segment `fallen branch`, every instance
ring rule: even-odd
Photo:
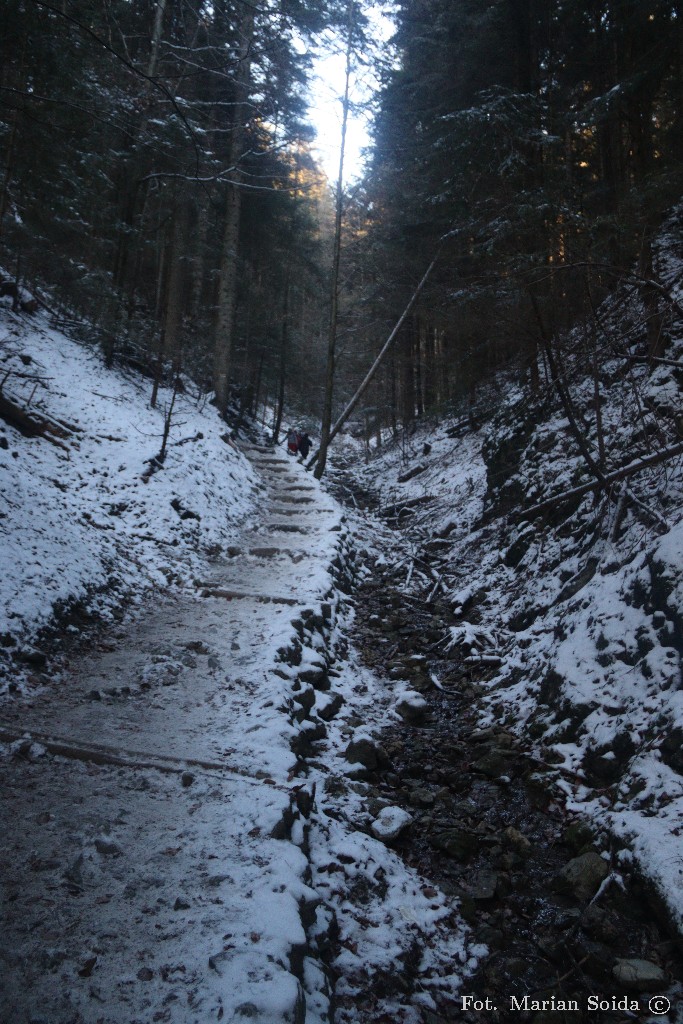
[[[669,460],[683,453],[683,441],[672,446],[632,463],[604,475],[602,480],[595,480],[554,496],[518,513],[518,517],[524,519],[530,518],[542,512],[553,509],[557,504],[572,500],[596,490],[601,489],[606,485],[625,479],[645,469]]]
[[[178,441],[174,442],[174,446],[181,446],[187,443],[201,440],[205,437],[202,432],[197,432],[197,435],[189,436]]]
[[[35,413],[29,413],[24,409],[4,396],[0,394],[0,418],[17,430],[25,437],[43,437],[51,443],[65,451],[69,451],[68,447],[55,439],[58,437],[67,438],[70,432],[62,426],[51,421],[46,418]]]
[[[683,369],[683,361],[663,357],[630,355],[630,354],[618,352],[614,355],[618,358],[631,362],[642,364],[658,364],[671,366],[679,369]]]
[[[426,470],[427,466],[420,464],[398,476],[397,481],[399,483],[404,483],[409,481]]]
[[[434,598],[438,590],[439,586],[443,586],[443,576],[439,575],[435,583],[433,588],[430,592],[427,598],[427,603],[431,602]]]
[[[401,515],[403,511],[410,511],[415,508],[433,501],[433,496],[426,495],[403,501],[400,501],[381,509],[381,515],[387,518],[393,518]]]

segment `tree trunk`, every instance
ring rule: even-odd
[[[283,414],[288,350],[289,304],[290,274],[288,268],[286,278],[280,342],[280,364],[276,410],[273,431],[273,439],[274,445],[278,443]]]
[[[157,0],[153,32],[151,42],[151,47],[150,58],[147,71],[149,77],[155,76],[158,60],[158,56],[166,4],[166,0]]]
[[[185,254],[188,248],[189,210],[187,198],[181,195],[173,222],[165,306],[165,338],[164,357],[172,363],[174,375],[179,371],[182,360],[182,331],[183,313],[185,306],[185,285],[186,281],[185,266]]]
[[[18,130],[19,112],[18,105],[13,112],[5,166],[3,177],[2,188],[0,192],[0,238],[2,235],[3,220],[7,207],[10,187],[13,171],[15,149]],[[19,78],[20,82],[19,88],[22,92],[26,86],[26,53],[27,33],[23,36]]]
[[[386,340],[369,370],[351,399],[334,424],[329,434],[329,443],[334,439],[355,408],[375,376],[428,280],[441,252],[442,240],[433,259],[411,297],[405,309]],[[319,457],[319,452],[315,452],[308,463],[307,468],[311,467]]]
[[[242,176],[239,165],[243,152],[246,133],[247,103],[250,87],[251,53],[254,31],[254,8],[247,6],[242,20],[238,70],[235,83],[236,98],[229,158],[232,182],[226,186],[225,216],[220,267],[219,272],[215,333],[213,381],[218,409],[224,417],[227,410],[229,399],[229,378],[237,300],[239,233],[241,212],[241,186]]]
[[[348,16],[345,79],[345,88],[343,100],[339,168],[336,188],[335,205],[335,223],[328,346],[320,446],[314,475],[319,480],[322,476],[325,469],[331,430],[335,366],[339,289],[343,203],[343,180],[346,140],[348,120],[352,49],[352,26],[353,6],[349,1]]]

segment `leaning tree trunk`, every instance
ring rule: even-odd
[[[328,444],[332,442],[352,413],[373,379],[419,297],[429,278],[438,260],[443,243],[442,239],[434,257],[410,299],[405,309],[386,340],[369,370],[353,396],[334,424],[329,432]],[[316,451],[311,457],[306,468],[311,468],[320,457],[320,451]]]

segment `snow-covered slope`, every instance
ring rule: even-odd
[[[394,557],[405,566],[406,585],[425,598],[437,589],[449,595],[454,616],[443,638],[456,660],[478,673],[486,691],[480,707],[482,725],[504,722],[532,742],[537,757],[552,768],[556,792],[573,808],[590,815],[615,837],[620,857],[636,858],[644,874],[655,884],[679,928],[683,929],[683,863],[679,849],[683,822],[683,584],[683,454],[679,453],[614,485],[610,494],[594,490],[527,516],[522,510],[593,480],[568,419],[550,384],[543,395],[532,397],[502,381],[485,403],[500,410],[477,432],[450,423],[424,428],[375,454],[369,465],[354,470],[362,486],[379,494],[380,505],[394,517],[404,515],[402,541],[393,543]],[[653,316],[643,288],[632,288],[600,309],[600,368],[597,380],[589,371],[579,334],[566,340],[569,389],[577,419],[597,463],[603,444],[607,472],[680,445],[683,372],[683,321],[679,316],[683,262],[676,214],[657,245],[656,274],[670,295],[663,305],[669,336],[660,361],[647,365],[648,328]],[[600,399],[600,417],[596,416],[596,391]]]
[[[41,630],[59,617],[63,628],[74,632],[90,613],[106,617],[125,600],[135,602],[148,587],[161,587],[193,577],[193,569],[206,554],[229,545],[237,523],[247,516],[256,493],[256,479],[248,461],[231,444],[216,410],[188,388],[175,397],[164,467],[150,473],[150,462],[161,450],[165,419],[173,394],[162,388],[156,409],[150,409],[151,382],[104,367],[100,354],[51,329],[41,316],[29,318],[0,307],[0,376],[3,400],[50,426],[44,434],[26,436],[5,419],[0,419],[0,532],[2,539],[0,586],[0,665],[6,682],[16,680],[19,667],[37,659],[30,650]]]

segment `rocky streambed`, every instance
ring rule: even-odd
[[[384,733],[380,754],[370,751],[365,774],[378,806],[402,807],[410,814],[410,825],[390,841],[408,863],[459,901],[460,911],[489,953],[465,988],[472,998],[442,1005],[437,1013],[424,1011],[424,1022],[529,1020],[536,1024],[585,1021],[682,1020],[683,1000],[675,982],[683,976],[680,941],[671,933],[655,901],[606,835],[596,834],[587,822],[567,814],[556,787],[553,766],[541,763],[521,739],[503,725],[479,730],[477,708],[487,666],[469,664],[445,650],[443,641],[453,612],[441,599],[421,600],[402,592],[390,565],[379,569],[357,589],[354,643],[366,663],[391,686],[409,684],[410,690],[422,696],[398,704],[402,721]],[[650,1002],[656,995],[671,1000],[670,1012],[665,1002]]]

